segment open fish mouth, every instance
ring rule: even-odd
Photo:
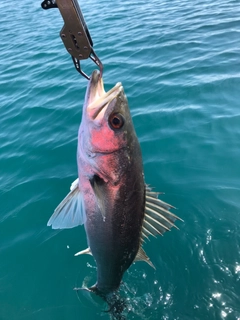
[[[93,120],[98,120],[102,119],[103,116],[107,107],[111,101],[117,97],[123,90],[122,84],[119,82],[111,89],[107,92],[105,92],[104,87],[103,80],[98,70],[94,70],[90,79],[88,86],[85,102],[88,116]]]

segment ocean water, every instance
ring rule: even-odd
[[[152,239],[143,247],[156,267],[155,271],[142,262],[133,264],[124,277],[121,292],[128,299],[129,311],[127,319],[240,320],[240,66],[240,1],[232,0],[154,1],[132,0],[103,1],[89,0],[80,4],[94,43],[94,48],[104,65],[104,80],[107,90],[121,80],[127,95],[135,127],[141,144],[146,181],[157,190],[165,193],[161,198],[178,208],[173,211],[185,221],[177,224],[180,230],[173,230],[160,238]],[[106,307],[96,298],[81,292],[77,293],[72,288],[95,283],[96,275],[94,260],[89,256],[74,257],[75,253],[86,248],[85,230],[81,227],[69,230],[53,231],[46,224],[54,209],[66,194],[72,181],[77,177],[76,154],[77,138],[87,81],[77,73],[59,35],[63,22],[58,9],[43,11],[39,1],[11,1],[1,0],[0,5],[0,193],[0,320],[109,319],[109,314],[102,312]],[[81,65],[88,74],[95,68],[93,63],[85,61]]]

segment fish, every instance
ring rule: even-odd
[[[77,161],[78,169],[78,178],[73,182],[67,195],[55,210],[47,224],[54,229],[66,229],[84,225],[87,239],[88,247],[75,255],[88,254],[93,255],[97,268],[97,282],[87,290],[94,292],[111,304],[113,300],[106,298],[116,296],[124,274],[129,267],[136,261],[144,261],[154,268],[153,264],[143,249],[144,241],[152,236],[162,235],[173,227],[177,228],[175,222],[179,217],[169,211],[173,206],[158,199],[159,193],[154,191],[145,182],[141,149],[134,127],[127,99],[122,84],[118,83],[110,90],[105,93],[103,80],[98,70],[94,70],[87,88],[78,135]]]

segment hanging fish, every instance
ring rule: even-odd
[[[88,243],[88,248],[76,254],[91,254],[96,261],[97,269],[97,283],[88,290],[95,292],[109,302],[109,297],[114,295],[119,287],[124,273],[134,261],[142,260],[154,267],[151,261],[142,248],[143,240],[151,236],[161,235],[172,227],[175,227],[174,222],[178,217],[169,211],[170,205],[158,199],[158,193],[152,191],[150,187],[145,184],[143,170],[141,151],[131,117],[127,99],[121,83],[117,83],[110,91],[105,92],[102,79],[98,71],[94,71],[88,85],[78,137],[77,163],[78,167],[78,179],[73,182],[69,193],[59,205],[54,212],[47,225],[55,229],[62,229],[75,227],[84,224]]]

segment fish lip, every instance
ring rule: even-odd
[[[90,78],[88,86],[86,95],[85,102],[87,106],[91,104],[96,97],[96,96],[100,96],[105,92],[101,75],[99,71],[98,70],[94,70]]]
[[[122,84],[119,82],[111,89],[107,92],[105,92],[104,87],[103,80],[99,71],[98,70],[94,70],[91,76],[87,91],[86,97],[85,100],[86,110],[89,117],[93,120],[97,119],[98,120],[99,120],[103,117],[104,113],[104,111],[109,103],[115,98],[116,98],[123,89]]]

